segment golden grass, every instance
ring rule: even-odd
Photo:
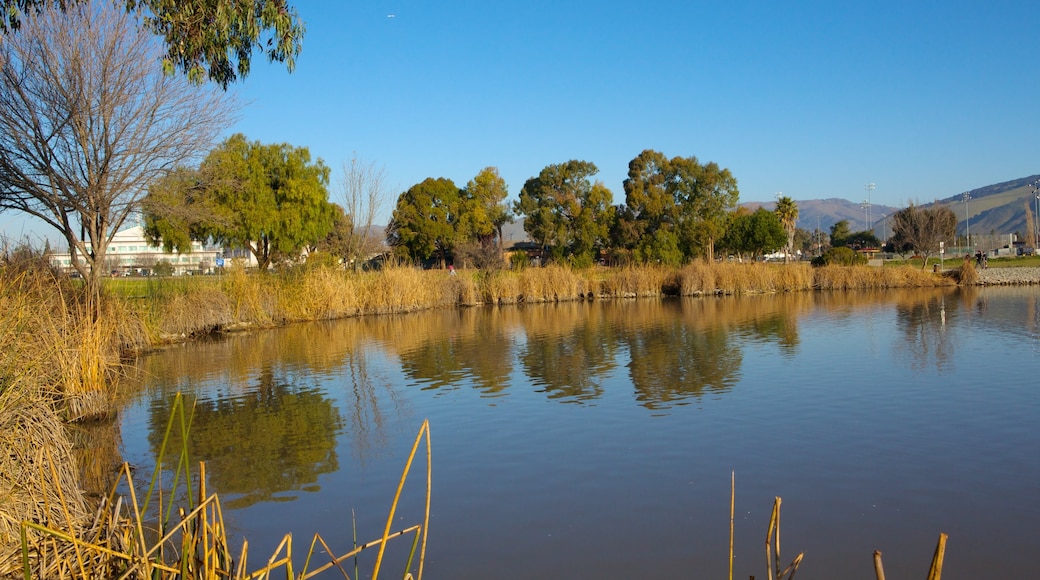
[[[204,463],[196,474],[190,473],[186,448],[181,448],[179,457],[171,458],[170,464],[175,466],[174,489],[161,490],[161,467],[157,467],[145,494],[140,498],[129,466],[124,463],[118,480],[92,519],[69,503],[63,491],[68,482],[55,486],[59,497],[43,503],[53,512],[14,522],[17,534],[15,543],[8,538],[0,546],[17,546],[0,552],[0,575],[6,577],[21,574],[27,577],[243,579],[266,578],[281,570],[288,578],[310,579],[335,566],[349,579],[342,565],[366,550],[378,548],[371,577],[378,578],[389,540],[409,536],[414,538],[406,567],[406,576],[423,577],[431,501],[431,447],[428,421],[424,421],[411,448],[381,536],[359,546],[340,554],[334,553],[326,540],[316,533],[303,557],[302,569],[297,570],[291,533],[285,536],[273,554],[250,572],[248,542],[244,541],[237,557],[232,553],[219,496],[208,492]],[[425,440],[426,458],[425,510],[422,522],[392,532],[403,488],[420,447]],[[163,466],[170,434],[177,427],[184,442],[191,423],[191,410],[186,410],[181,396],[177,396],[156,463]],[[54,472],[55,461],[49,453],[30,465]],[[187,505],[177,507],[167,498],[186,497]],[[122,482],[128,496],[118,496],[115,491]],[[318,547],[328,563],[317,562]]]

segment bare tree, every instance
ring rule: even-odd
[[[946,207],[936,205],[928,208],[923,208],[912,204],[893,215],[892,242],[899,251],[910,250],[923,257],[922,269],[926,266],[928,257],[939,252],[940,242],[950,240],[955,236],[957,219],[953,211]]]
[[[111,238],[135,210],[151,183],[177,166],[184,165],[210,149],[216,136],[230,123],[233,101],[217,88],[193,86],[182,75],[166,75],[155,64],[163,55],[161,43],[110,2],[99,1],[26,14],[19,33],[0,38],[0,210],[14,209],[36,217],[58,230],[68,243],[73,265],[85,279],[89,297],[96,300]]]
[[[374,232],[375,218],[387,202],[385,169],[363,159],[355,153],[350,161],[343,163],[342,187],[344,204],[343,208],[349,223],[350,232],[347,236],[344,259],[356,269],[359,263],[371,254],[380,252],[381,240]]]

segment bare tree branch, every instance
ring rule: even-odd
[[[88,288],[97,289],[111,238],[135,210],[150,184],[176,167],[188,164],[209,149],[220,131],[231,123],[233,101],[217,88],[192,86],[184,77],[166,75],[154,64],[163,57],[160,44],[123,11],[104,1],[27,14],[18,33],[0,38],[0,210],[13,209],[35,216],[60,232],[69,245],[72,262],[88,282]]]

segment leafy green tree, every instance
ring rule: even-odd
[[[744,256],[760,257],[767,253],[771,253],[784,246],[788,237],[777,214],[760,207],[756,212],[736,211],[732,217],[725,235],[721,241],[721,245],[728,250]]]
[[[686,254],[691,257],[700,252],[709,260],[713,259],[715,241],[724,235],[729,213],[737,204],[739,199],[737,182],[728,169],[721,168],[715,163],[700,164],[695,156],[683,158],[677,157],[672,159],[672,178],[676,201],[680,207],[680,239],[684,242]]]
[[[415,260],[427,260],[437,252],[442,265],[446,263],[448,254],[454,249],[457,240],[456,227],[461,200],[460,190],[451,179],[444,178],[428,178],[400,195],[387,230],[387,243],[397,251]]]
[[[874,248],[878,248],[881,243],[880,241],[872,231],[866,230],[852,233],[845,240],[845,245],[849,246],[855,249]]]
[[[848,220],[841,220],[830,226],[830,238],[832,247],[839,247],[847,245],[851,232]]]
[[[235,134],[212,151],[195,172],[182,170],[150,191],[146,208],[146,232],[156,241],[161,240],[167,250],[190,251],[190,240],[208,240],[225,246],[248,248],[264,272],[275,259],[295,258],[301,251],[315,246],[333,229],[335,209],[328,199],[329,169],[320,158],[312,162],[308,148],[286,144],[264,145],[257,141],[249,142],[243,134]]]
[[[625,236],[613,238],[630,249],[640,248],[636,255],[646,258],[662,254],[649,247],[654,239],[670,244],[673,239],[678,241],[684,260],[700,253],[710,257],[714,255],[714,243],[724,234],[729,210],[735,206],[739,195],[735,180],[727,169],[722,169],[715,163],[702,164],[694,157],[676,157],[668,159],[658,151],[645,150],[629,163],[629,177],[624,182],[628,212],[621,214],[614,232]],[[664,230],[672,234],[660,235],[655,232]]]
[[[677,210],[673,192],[669,189],[670,162],[662,153],[648,149],[643,151],[629,163],[628,177],[623,184],[626,197],[625,204],[628,211],[618,217],[628,222],[626,229],[630,232],[631,244],[633,248],[644,235],[653,235],[657,230],[674,228]]]
[[[302,46],[304,27],[295,10],[284,0],[116,0],[115,4],[123,4],[126,12],[137,18],[143,28],[162,38],[167,50],[161,62],[167,72],[182,71],[192,81],[201,82],[207,77],[223,87],[248,74],[253,50],[258,48],[270,61],[284,62],[291,71]],[[53,8],[71,12],[87,4],[90,0],[0,0],[0,33],[7,34],[18,30],[23,22],[46,10]]]
[[[911,204],[893,215],[892,242],[897,248],[908,248],[917,254],[923,256],[922,270],[927,263],[927,258],[931,255],[938,253],[940,241],[953,240],[956,232],[957,219],[952,210],[946,207],[938,206],[924,208]]]
[[[599,171],[592,162],[571,160],[565,163],[546,166],[538,176],[527,180],[515,205],[516,214],[525,216],[525,231],[544,247],[549,249],[555,259],[570,258],[577,265],[591,264],[596,250],[606,245],[613,217],[612,192],[599,182],[593,183],[589,179]]]
[[[508,186],[495,167],[486,167],[470,180],[463,191],[458,223],[458,234],[461,240],[485,242],[492,236],[497,236],[500,250],[503,246],[502,231],[505,224],[512,222],[512,209],[504,202],[508,194]]]
[[[786,233],[787,239],[785,247],[785,263],[789,263],[791,254],[793,250],[796,225],[799,212],[796,202],[788,196],[782,196],[778,198],[775,210]]]

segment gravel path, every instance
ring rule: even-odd
[[[980,275],[980,284],[985,285],[1007,285],[1030,284],[1040,284],[1040,268],[1034,267],[1006,267],[1004,268],[989,268],[978,271]]]

